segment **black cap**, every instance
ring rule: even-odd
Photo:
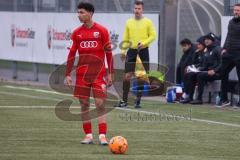
[[[213,41],[215,41],[216,35],[212,33],[208,33],[210,34],[205,35],[205,39],[209,39]]]
[[[205,46],[204,39],[205,41],[205,36],[202,36],[200,37],[195,41],[203,45],[204,46]]]

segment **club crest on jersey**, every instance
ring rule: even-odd
[[[107,87],[106,84],[102,84],[101,87],[103,91],[106,91]]]
[[[99,38],[99,32],[94,32],[93,34],[94,38]]]

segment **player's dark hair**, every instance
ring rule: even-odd
[[[86,2],[80,2],[78,5],[78,9],[85,9],[86,11],[94,13],[95,10],[93,4]]]
[[[192,43],[189,39],[185,38],[187,39],[184,39],[180,41],[180,45],[192,45]]]
[[[144,6],[144,4],[142,0],[137,0],[133,3],[136,5],[140,5]]]
[[[238,3],[233,6],[236,6],[240,7],[240,3]]]

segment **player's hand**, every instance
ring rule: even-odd
[[[114,75],[109,73],[107,77],[107,87],[108,87],[112,86],[113,82],[113,77]]]
[[[66,76],[66,82],[68,86],[72,89],[72,80],[71,76]]]
[[[208,73],[209,76],[211,76],[215,75],[215,71],[213,70],[209,70]]]
[[[143,44],[141,43],[142,42],[138,43],[138,50],[141,50],[143,48]]]
[[[223,49],[221,53],[222,56],[224,54],[228,51],[225,49]]]
[[[124,62],[126,58],[126,55],[125,54],[121,54],[121,58],[122,62]]]

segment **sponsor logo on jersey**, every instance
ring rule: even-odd
[[[80,47],[83,48],[97,48],[98,45],[97,41],[83,41],[80,43]]]
[[[94,38],[99,38],[99,32],[94,32],[93,34]]]
[[[101,87],[103,92],[106,93],[107,92],[107,88],[106,84],[102,84]]]

